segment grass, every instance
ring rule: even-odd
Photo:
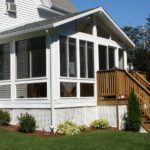
[[[102,131],[96,131],[82,134],[74,136],[67,136],[48,138],[50,137],[36,137],[25,135],[21,133],[14,133],[2,130],[0,130],[0,150],[149,150],[150,148],[150,134],[144,134],[125,132]]]

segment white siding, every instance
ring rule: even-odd
[[[23,24],[27,22],[32,22],[42,19],[40,16],[41,16],[38,11],[37,7],[38,3],[37,4],[38,0],[15,0],[15,2],[17,6],[17,11],[16,16],[12,14],[10,16],[6,10],[5,0],[0,0],[0,30],[12,27],[13,26],[18,26],[19,24]]]

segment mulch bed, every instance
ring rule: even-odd
[[[35,132],[31,133],[23,133],[18,131],[18,126],[12,125],[8,125],[6,126],[0,126],[0,130],[1,129],[12,132],[14,132],[18,133],[16,132],[21,133],[27,135],[35,136],[42,137],[57,137],[62,136],[60,134],[56,133],[50,133],[45,131],[37,130]]]
[[[20,133],[31,136],[44,137],[58,137],[63,136],[57,133],[50,133],[45,131],[37,130],[35,132],[31,133],[23,133],[18,131],[18,126],[12,125],[9,125],[5,126],[0,126],[0,129],[7,130],[5,131]],[[106,129],[102,129],[102,130],[115,131],[120,131],[116,128],[114,128],[110,127]],[[89,132],[96,131],[96,129],[90,128],[91,127],[87,128],[84,132]]]

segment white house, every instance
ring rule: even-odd
[[[126,83],[125,87],[123,83],[127,78],[133,78],[133,76],[127,74],[126,70],[127,66],[127,49],[134,47],[134,44],[126,35],[107,13],[103,8],[99,7],[81,12],[77,12],[69,0],[12,0],[1,0],[0,3],[0,108],[9,111],[11,115],[11,124],[17,124],[17,117],[22,113],[28,112],[34,116],[40,129],[48,130],[51,125],[56,128],[59,123],[65,120],[71,120],[79,124],[89,124],[94,120],[98,118],[106,118],[112,127],[116,127],[121,128],[121,120],[126,110],[126,102],[129,92],[132,87],[128,88]],[[120,86],[121,92],[117,94],[116,89]],[[114,72],[119,74],[126,73],[119,76],[113,75]],[[129,89],[128,92],[124,89]],[[124,77],[127,76],[124,81]],[[120,68],[120,70],[115,68]]]

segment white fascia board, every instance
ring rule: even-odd
[[[53,27],[58,27],[59,26],[70,22],[84,17],[95,13],[98,12],[102,11],[104,10],[100,7],[96,8],[92,10],[90,10],[84,13],[74,16],[64,20],[56,22],[57,23],[53,23]]]
[[[122,34],[129,43],[134,47],[135,47],[135,45],[131,40],[123,31],[115,22],[114,20],[113,22],[113,20],[106,12],[102,7],[102,11],[106,17],[107,18],[111,21],[111,22],[117,29],[120,33],[121,34]]]

